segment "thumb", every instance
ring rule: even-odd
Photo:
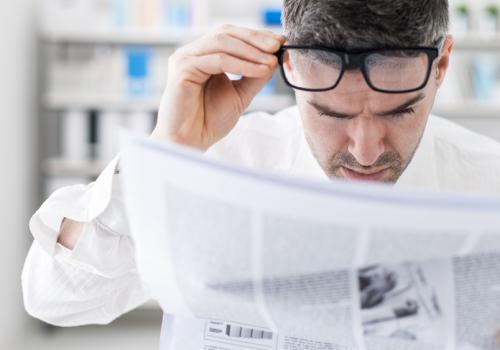
[[[259,78],[244,78],[238,81],[234,82],[235,89],[238,93],[245,108],[248,107],[257,94],[262,90],[266,83],[270,81],[274,74],[269,74],[271,75],[265,77]]]

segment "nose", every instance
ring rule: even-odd
[[[383,125],[372,117],[359,116],[350,121],[352,124],[349,129],[350,142],[348,151],[354,156],[360,165],[368,167],[374,165],[379,158],[385,151],[385,129]]]

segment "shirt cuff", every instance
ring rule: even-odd
[[[66,187],[56,191],[50,196],[33,216],[30,221],[30,230],[42,249],[52,256],[54,255],[58,246],[57,242],[62,221],[65,218],[78,222],[87,223],[95,219],[105,211],[109,204],[113,188],[115,171],[120,157],[116,156],[109,164],[100,175],[96,181],[88,185],[78,185]]]

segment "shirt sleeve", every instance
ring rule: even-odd
[[[148,300],[149,295],[139,279],[134,259],[134,245],[129,233],[129,228],[124,209],[119,180],[115,172],[118,161],[118,156],[106,168],[94,183],[67,187],[59,190],[52,194],[33,216],[30,221],[30,230],[33,235],[34,240],[24,265],[22,277],[24,303],[28,313],[48,323],[60,326],[72,326],[88,324],[106,324]],[[84,223],[84,228],[73,250],[68,249],[57,243],[61,222],[65,218]]]

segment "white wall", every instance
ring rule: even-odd
[[[0,263],[0,348],[5,349],[19,347],[6,347],[7,340],[18,340],[25,336],[29,321],[23,310],[21,300],[20,271],[29,241],[27,222],[29,215],[37,203],[34,183],[36,178],[35,165],[34,142],[37,128],[35,115],[34,90],[35,84],[34,25],[33,17],[34,7],[31,0],[17,0],[15,1],[1,1],[0,10],[0,32],[2,36],[0,43],[0,158],[1,162],[0,181]]]

